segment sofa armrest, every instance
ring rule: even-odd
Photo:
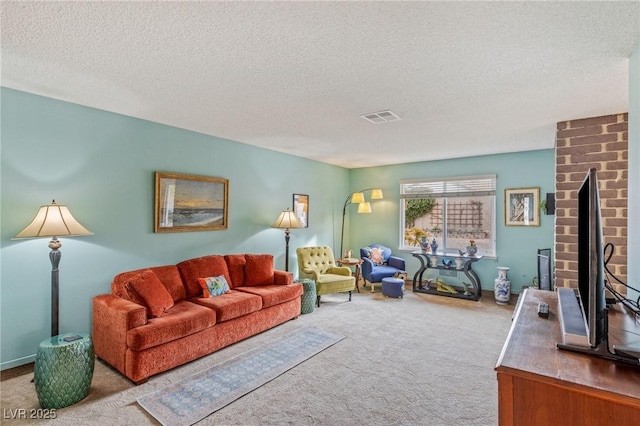
[[[348,276],[352,276],[352,272],[350,268],[346,266],[334,266],[336,267],[331,267],[327,269],[326,273],[331,274],[341,275]]]
[[[400,270],[406,271],[405,262],[403,258],[395,256],[390,256],[387,263],[388,265],[396,268]]]
[[[92,332],[92,338],[96,356],[104,360],[125,375],[125,364],[127,348],[127,334],[128,330],[147,324],[147,317],[146,308],[130,301],[110,294],[96,295],[92,300],[93,313]]]
[[[293,273],[284,271],[276,270],[274,270],[274,284],[279,285],[288,285],[293,283]]]

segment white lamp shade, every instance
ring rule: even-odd
[[[351,203],[357,204],[364,203],[365,201],[364,194],[361,192],[356,192],[352,194]]]
[[[373,189],[371,195],[371,199],[383,199],[383,194],[381,189]]]
[[[54,201],[49,205],[41,206],[37,214],[30,224],[17,234],[15,238],[26,238],[49,237],[94,235],[77,221],[72,215],[67,207],[58,205]]]
[[[358,204],[357,214],[358,213],[370,213],[372,212],[370,202],[365,202]]]
[[[298,219],[294,212],[288,209],[281,212],[279,216],[272,226],[274,228],[286,229],[297,228],[303,228],[303,226]]]

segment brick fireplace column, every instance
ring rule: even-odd
[[[628,163],[628,113],[610,115],[562,122],[557,124],[556,145],[556,179],[555,183],[556,197],[555,238],[555,287],[568,287],[577,288],[577,189],[585,177],[588,169],[592,167],[596,167],[599,184],[604,244],[612,242],[615,246],[614,253],[608,264],[608,269],[620,279],[626,282],[627,266],[627,195]],[[626,288],[613,282],[617,290],[626,295]]]

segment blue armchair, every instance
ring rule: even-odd
[[[373,284],[381,282],[383,278],[390,277],[400,273],[405,273],[405,259],[392,255],[391,249],[378,244],[372,244],[368,246],[360,249],[360,255],[363,260],[361,269],[365,287],[369,283]]]

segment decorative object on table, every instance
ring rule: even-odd
[[[466,254],[469,256],[474,256],[477,254],[478,248],[477,248],[475,240],[471,239],[473,240],[470,240],[470,245],[466,247]]]
[[[314,312],[314,306],[316,299],[316,285],[314,280],[310,279],[302,279],[295,281],[301,283],[303,287],[303,294],[301,297],[301,314],[306,314]]]
[[[303,226],[301,226],[305,228],[309,227],[309,196],[305,194],[293,194],[293,210],[297,217],[299,221]]]
[[[34,381],[36,390],[41,408],[50,409],[56,409],[66,407],[78,402],[88,395],[94,370],[95,359],[93,345],[89,334],[83,333],[67,333],[49,338],[40,343],[36,356],[34,371]]]
[[[344,253],[344,258],[347,259],[351,259],[352,257],[352,252],[353,254],[352,250],[345,250]]]
[[[508,271],[511,269],[508,267],[497,267],[498,272],[498,276],[494,281],[494,292],[495,300],[497,304],[505,305],[509,303],[510,296],[511,292],[511,283],[508,278]]]
[[[447,258],[443,258],[442,261],[442,263],[445,269],[450,269],[453,263],[451,259]]]
[[[532,188],[521,188],[505,189],[505,226],[540,226],[540,187],[534,187]]]
[[[67,237],[93,235],[93,233],[88,230],[77,221],[71,214],[69,210],[66,206],[56,204],[54,199],[50,205],[41,206],[37,214],[30,224],[16,235],[15,239],[30,238],[47,237],[52,238],[48,245],[50,249],[49,258],[52,266],[51,279],[51,336],[59,335],[58,328],[59,271],[58,267],[61,257],[61,253],[58,249],[63,245],[58,239],[59,235]]]
[[[370,202],[365,201],[364,193],[367,191],[371,191],[371,199],[383,199],[383,194],[381,189],[375,188],[371,188],[353,192],[347,196],[343,208],[342,220],[341,235],[340,249],[339,253],[343,253],[344,226],[346,213],[346,209],[349,204],[358,204],[357,213],[371,213],[371,207]]]
[[[429,257],[430,263],[431,265],[436,266],[438,265],[438,256],[434,255],[430,255]]]
[[[432,253],[435,254],[437,253],[438,245],[438,244],[435,238],[433,238],[431,242],[430,247]]]
[[[471,293],[469,290],[471,288],[471,284],[467,283],[463,281],[462,283],[464,290],[463,294],[467,296],[472,294]]]
[[[221,230],[228,228],[228,179],[212,177],[166,172],[155,172],[155,197],[154,232],[159,233]]]
[[[345,336],[313,327],[303,327],[295,330],[281,337],[274,339],[263,345],[231,358],[203,371],[196,373],[156,391],[137,398],[138,404],[163,425],[192,425],[241,397],[269,382],[324,350],[343,340]]]
[[[462,268],[464,264],[464,260],[462,258],[458,257],[459,258],[455,258],[456,269],[462,269]]]
[[[391,249],[380,244],[374,243],[360,249],[360,257],[363,261],[362,266],[362,275],[365,282],[365,287],[369,283],[373,286],[374,283],[381,283],[383,278],[388,277],[393,277],[397,272],[406,272],[406,264],[404,259],[398,256],[394,256]]]
[[[424,237],[421,237],[420,245],[421,245],[423,252],[427,253],[430,249],[430,245],[428,241],[426,236],[422,236]]]
[[[450,285],[449,285],[445,283],[439,279],[436,279],[437,287],[437,291],[447,293],[453,294],[457,294],[457,290]]]
[[[286,210],[281,212],[279,216],[276,220],[271,227],[285,230],[285,241],[286,245],[285,254],[285,271],[288,271],[289,259],[289,249],[290,233],[290,229],[295,228],[302,228],[303,226],[299,221],[295,213],[291,211],[287,208]]]

